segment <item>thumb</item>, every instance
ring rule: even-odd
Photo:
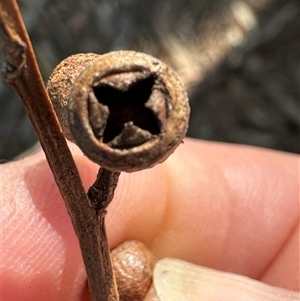
[[[230,273],[215,270],[189,263],[181,260],[170,258],[166,258],[157,262],[154,269],[153,280],[154,285],[149,291],[144,301],[192,301],[196,300],[207,301],[230,301],[234,300],[253,301],[294,301],[299,300],[299,292],[286,290],[281,288],[274,287],[247,277]]]

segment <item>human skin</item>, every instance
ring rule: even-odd
[[[299,291],[299,156],[290,154],[258,148],[185,139],[184,143],[164,162],[151,169],[133,173],[122,173],[119,182],[114,199],[109,207],[106,222],[110,248],[114,248],[123,241],[134,239],[144,242],[158,258],[173,257],[218,270],[246,276],[270,285],[288,290]],[[67,211],[42,151],[18,161],[1,165],[1,182],[2,186],[1,199],[1,285],[3,301],[60,300],[89,300],[86,277],[78,243]],[[99,167],[90,161],[74,146],[70,146],[86,189],[93,183]]]

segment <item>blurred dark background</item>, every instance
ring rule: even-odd
[[[298,0],[106,0],[18,0],[45,82],[58,62],[72,54],[82,52],[91,52],[102,53],[118,49],[131,49],[148,53],[156,56],[166,62],[178,72],[188,90],[192,112],[188,136],[203,139],[247,144],[254,145],[296,153],[300,152],[299,134],[300,130],[300,9]],[[0,99],[0,159],[10,160],[34,145],[37,140],[17,94],[1,80]]]

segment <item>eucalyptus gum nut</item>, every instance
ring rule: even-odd
[[[54,103],[61,103],[54,106],[66,137],[77,144],[86,156],[103,167],[111,171],[124,171],[131,172],[151,167],[165,160],[182,141],[187,131],[189,116],[188,98],[183,85],[173,71],[163,63],[152,56],[132,51],[118,51],[95,57],[90,54],[87,66],[83,68],[81,62],[75,75],[69,81],[65,79],[67,90],[62,97],[56,96],[58,89],[54,89],[51,81],[56,78],[53,74],[48,84],[49,94]],[[69,73],[66,70],[63,74]]]
[[[99,54],[89,53],[83,54],[76,54],[69,57],[64,60],[58,65],[56,67],[50,77],[47,84],[47,90],[57,116],[65,136],[68,140],[72,141],[72,135],[70,131],[68,118],[69,102],[69,97],[71,89],[74,83],[78,76],[87,66],[91,62],[97,58],[99,58]]]
[[[126,241],[112,250],[111,255],[112,265],[120,298],[123,301],[138,301],[143,300],[152,282],[152,272],[156,259],[149,249],[142,243],[138,241]]]

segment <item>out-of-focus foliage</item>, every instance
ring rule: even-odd
[[[299,153],[300,149],[299,93],[300,63],[299,57],[300,41],[299,24],[300,14],[298,0],[142,0],[86,0],[23,0],[19,3],[26,26],[33,43],[43,76],[46,81],[56,64],[69,55],[81,52],[91,52],[102,53],[118,49],[132,49],[149,53],[167,62],[177,71],[187,87],[191,101],[192,113],[188,136],[211,140],[250,144]],[[11,159],[35,143],[36,139],[20,101],[12,89],[2,81],[0,100],[0,158]]]

